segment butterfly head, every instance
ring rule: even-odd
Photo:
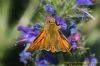
[[[47,16],[46,21],[48,23],[56,23],[55,17],[54,19],[52,16]]]
[[[50,21],[50,23],[55,23],[55,19],[53,18],[51,18]]]

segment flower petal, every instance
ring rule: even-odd
[[[55,14],[56,12],[55,8],[50,5],[51,4],[46,4],[44,8],[47,13],[51,15]]]
[[[82,5],[89,5],[87,6],[92,5],[93,5],[92,0],[77,0],[76,4],[79,6]]]

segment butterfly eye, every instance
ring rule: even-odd
[[[50,21],[47,21],[47,23],[50,23]]]
[[[50,21],[49,22],[50,24]]]

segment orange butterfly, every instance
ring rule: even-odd
[[[44,50],[54,52],[52,53],[61,51],[64,52],[70,52],[71,48],[71,46],[68,41],[66,37],[63,35],[59,29],[59,25],[58,27],[54,18],[50,16],[48,16],[46,20],[47,20],[46,24],[47,23],[44,28],[40,35],[37,37],[27,50],[27,51],[31,52],[35,50]]]

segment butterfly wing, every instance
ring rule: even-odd
[[[57,47],[60,47],[61,50],[60,51],[66,52],[70,52],[71,48],[71,46],[67,38],[63,35],[61,31],[59,30],[58,34],[59,38],[58,36],[58,43],[59,41],[58,45],[61,45]]]
[[[32,52],[32,51],[40,49],[40,45],[42,47],[43,44],[45,40],[46,32],[44,29],[41,33],[34,41],[27,50],[27,51]]]
[[[69,52],[71,48],[71,46],[68,41],[66,37],[61,33],[57,25],[56,24],[52,25],[54,24],[50,25],[49,25],[46,27],[45,28],[41,33],[31,45],[28,49],[27,51],[31,52],[35,50],[44,50],[54,52],[59,52],[60,51],[65,52]]]

